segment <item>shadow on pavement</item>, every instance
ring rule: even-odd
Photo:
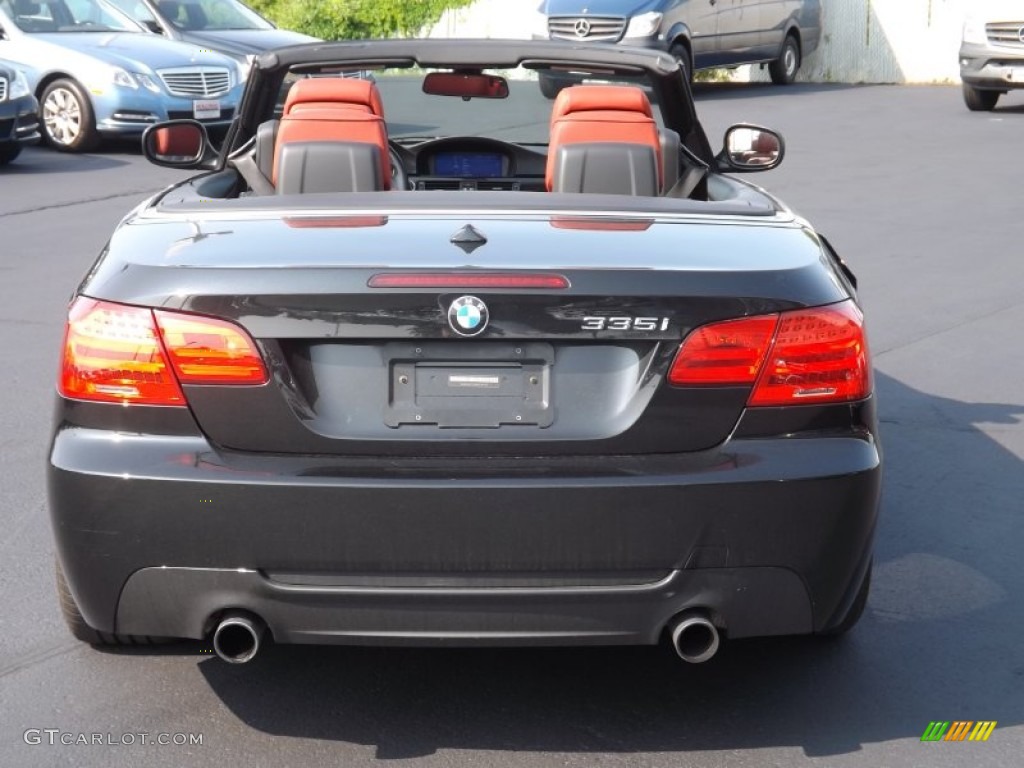
[[[1024,417],[1024,404],[965,403],[925,394],[881,373],[878,378],[887,464],[886,492],[876,555],[875,586],[862,624],[844,639],[790,638],[727,643],[714,662],[687,667],[664,648],[521,650],[479,649],[467,650],[271,647],[249,666],[233,667],[211,658],[197,666],[213,690],[242,722],[262,733],[375,745],[379,759],[427,756],[441,749],[592,753],[618,753],[799,747],[810,757],[857,752],[863,745],[899,739],[918,740],[931,719],[998,720],[1000,728],[1024,723],[1024,571],[1019,565],[1024,539],[1020,518],[1024,479],[1020,458],[978,429],[978,425],[1018,425]]]
[[[0,169],[0,176],[57,173],[102,171],[129,165],[129,160],[119,158],[127,154],[138,156],[142,152],[133,144],[107,142],[98,151],[82,154],[59,152],[43,146],[36,146],[25,149],[14,161]]]

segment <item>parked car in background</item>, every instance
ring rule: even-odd
[[[198,46],[159,38],[104,0],[0,0],[0,57],[34,69],[29,83],[40,104],[43,137],[52,146],[63,151],[83,151],[95,146],[103,136],[140,136],[147,126],[167,119],[194,118],[211,127],[228,127],[241,97],[244,72],[236,61]]]
[[[32,94],[28,79],[24,71],[12,63],[0,59],[0,165],[6,165],[17,157],[25,144],[33,143],[39,139],[38,124],[38,103]]]
[[[544,0],[539,8],[545,27],[534,36],[576,41],[614,43],[658,49],[673,53],[688,77],[694,70],[756,63],[767,64],[774,83],[787,84],[794,82],[804,57],[818,47],[822,32],[822,0]],[[543,77],[540,84],[546,96],[554,97],[560,88],[574,82],[573,78]]]
[[[965,21],[959,57],[964,101],[970,111],[989,111],[994,109],[1001,95],[1010,90],[1024,88],[1024,3],[1014,0],[1009,2],[982,3],[973,7]]]
[[[120,9],[152,31],[168,38],[206,47],[230,56],[248,67],[252,56],[268,49],[313,41],[317,39],[297,32],[278,29],[269,21],[238,0],[110,0]]]

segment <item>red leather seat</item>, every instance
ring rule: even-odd
[[[386,128],[380,95],[374,84],[361,80],[331,77],[298,80],[288,93],[276,137],[272,176],[273,184],[277,184],[281,150],[284,145],[297,142],[338,142],[370,144],[377,147],[380,161],[379,189],[390,189],[391,169]]]
[[[652,116],[650,103],[642,89],[634,86],[612,85],[580,85],[562,89],[555,101],[552,112],[546,172],[546,187],[549,192],[553,188],[557,151],[561,146],[586,143],[621,143],[648,146],[656,153],[659,180],[663,183],[662,156],[658,127]]]
[[[285,102],[283,114],[287,114],[307,108],[333,107],[342,106],[360,108],[379,117],[384,118],[383,108],[379,92],[373,83],[365,80],[329,77],[298,80],[290,89]]]

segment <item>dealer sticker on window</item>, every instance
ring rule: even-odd
[[[219,100],[197,100],[193,102],[193,108],[194,118],[198,120],[209,119],[218,119],[221,115],[221,108]]]

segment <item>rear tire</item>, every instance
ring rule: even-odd
[[[56,150],[68,152],[82,152],[91,150],[99,144],[100,137],[96,127],[94,112],[88,95],[78,83],[70,79],[59,79],[49,84],[44,90],[40,99],[40,111],[42,126],[42,133],[47,143]]]
[[[967,84],[963,84],[963,97],[967,108],[971,111],[992,111],[995,107],[1002,93],[998,91],[977,89]]]
[[[9,144],[5,145],[0,145],[0,166],[6,165],[14,160],[22,152],[22,147],[17,144]]]
[[[794,82],[801,64],[801,54],[799,42],[794,34],[788,34],[784,42],[779,58],[769,64],[769,71],[772,82],[778,85],[787,85]]]
[[[859,622],[865,610],[869,596],[873,566],[873,561],[869,566],[856,596],[847,614],[840,623],[832,628],[821,633],[823,637],[836,638],[846,635]]]
[[[75,639],[91,645],[98,646],[151,645],[172,642],[171,638],[144,636],[109,634],[100,632],[89,626],[85,621],[71,593],[59,561],[55,558],[55,572],[57,593],[61,612],[70,632]]]

